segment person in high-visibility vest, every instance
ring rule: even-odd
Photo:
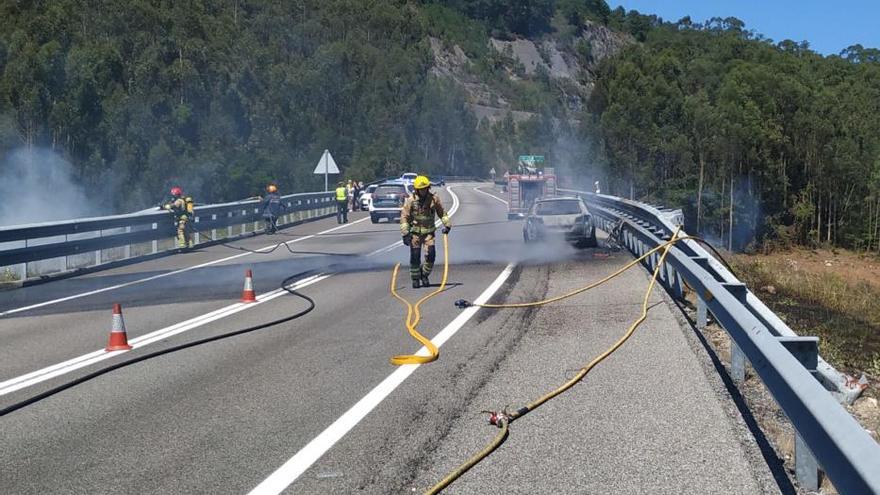
[[[435,245],[435,215],[440,218],[443,225],[442,234],[449,234],[451,227],[451,222],[445,210],[439,197],[430,192],[430,180],[424,176],[417,176],[413,184],[415,191],[411,196],[407,198],[401,210],[400,228],[404,244],[410,247],[410,272],[413,283],[413,288],[430,287],[429,277],[432,271],[436,256]],[[421,263],[422,245],[426,248],[425,261]]]
[[[343,181],[340,181],[335,191],[335,195],[337,203],[337,223],[342,224],[347,223],[348,201],[348,191]]]

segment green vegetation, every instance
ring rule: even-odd
[[[823,57],[794,42],[773,43],[749,31],[736,18],[714,19],[701,26],[686,18],[672,23],[633,11],[610,9],[604,0],[295,0],[280,3],[261,0],[169,2],[94,0],[7,2],[0,7],[0,155],[19,146],[52,148],[70,161],[78,179],[116,211],[151,206],[170,183],[180,183],[203,201],[223,201],[257,194],[268,180],[277,180],[284,191],[315,190],[324,182],[311,173],[323,149],[329,148],[347,176],[367,180],[408,170],[447,175],[484,175],[490,167],[505,171],[520,153],[542,154],[568,174],[562,179],[584,188],[601,178],[604,191],[684,207],[689,228],[737,250],[761,244],[828,244],[880,251],[880,51],[854,46],[838,56]],[[542,67],[532,74],[510,50],[496,50],[490,41],[532,38],[543,61],[551,59],[547,41],[576,65],[574,79],[554,78]],[[451,54],[458,45],[467,57],[463,74],[436,75],[431,43],[438,42]],[[474,103],[528,113],[477,121]],[[621,44],[606,43],[610,36],[628,40],[627,48],[608,58]]]
[[[614,193],[684,206],[692,230],[707,233],[732,249],[743,249],[756,240],[785,245],[825,243],[863,249],[880,250],[880,68],[880,51],[853,46],[839,56],[823,57],[809,50],[807,45],[786,41],[774,44],[744,29],[737,19],[715,19],[704,25],[693,24],[687,19],[653,26],[642,44],[635,44],[601,66],[597,86],[590,100],[592,135],[604,152]]]
[[[121,210],[153,204],[169,184],[180,182],[201,199],[215,201],[245,197],[260,191],[268,179],[279,181],[283,191],[323,188],[323,178],[311,174],[323,149],[329,148],[350,177],[369,179],[412,169],[448,173],[483,173],[475,119],[467,112],[463,93],[450,83],[427,75],[432,61],[425,30],[426,19],[414,4],[402,1],[302,0],[289,2],[239,1],[158,2],[57,0],[50,2],[6,2],[0,11],[0,154],[14,146],[44,146],[61,152],[73,163],[80,180]]]

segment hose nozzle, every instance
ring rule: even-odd
[[[454,303],[457,308],[462,309],[473,306],[471,305],[473,304],[464,299],[459,299]]]

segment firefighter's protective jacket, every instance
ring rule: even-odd
[[[451,222],[445,210],[439,197],[429,192],[424,198],[419,198],[418,193],[414,193],[405,200],[401,211],[400,224],[401,235],[413,234],[416,235],[424,235],[433,233],[436,229],[435,222],[435,215],[440,218],[443,225],[447,227],[451,227]]]

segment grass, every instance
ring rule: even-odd
[[[1,273],[0,271],[0,283],[6,283],[15,282],[19,280],[18,274],[9,267],[5,267]]]
[[[820,337],[820,354],[833,365],[855,375],[864,372],[876,378],[880,377],[880,288],[864,282],[854,282],[834,273],[820,273],[796,268],[782,259],[740,255],[731,260],[738,276],[775,312],[780,315],[793,330],[801,335],[814,335]]]

